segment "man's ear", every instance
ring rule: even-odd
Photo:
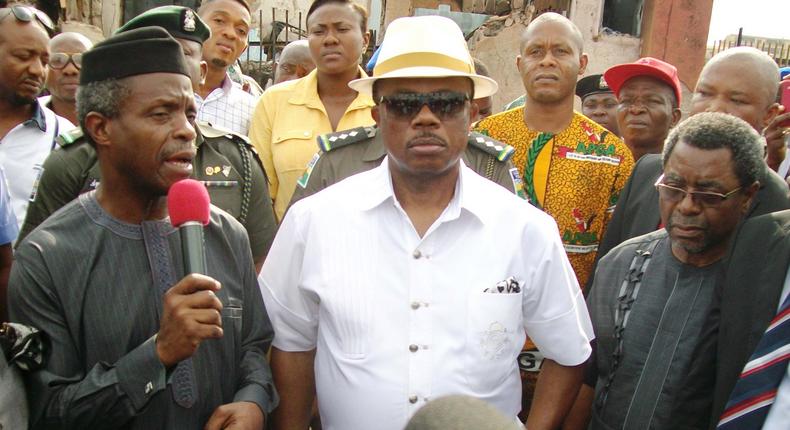
[[[580,54],[579,63],[580,66],[578,75],[580,76],[584,75],[589,60],[587,54],[585,53]]]
[[[376,122],[377,126],[380,126],[380,113],[379,108],[380,110],[381,105],[377,104],[378,105],[373,106],[371,110],[371,115],[375,122]]]
[[[296,75],[299,79],[305,76],[310,73],[309,72],[306,67],[300,64],[298,64],[294,67],[296,67]]]
[[[479,111],[479,106],[475,103],[471,101],[470,101],[469,105],[470,105],[468,120],[469,120],[469,128],[471,131],[471,127],[478,117]]]
[[[89,112],[86,116],[84,122],[84,132],[90,136],[97,146],[109,147],[111,143],[110,119],[97,112]]]
[[[759,181],[755,181],[754,183],[749,186],[744,188],[743,193],[746,197],[742,205],[741,210],[741,215],[745,216],[751,206],[751,203],[754,196],[759,189],[760,185]]]
[[[200,64],[200,84],[201,86],[205,85],[205,80],[207,75],[208,67],[207,62],[205,61],[201,61]]]
[[[370,41],[371,36],[371,32],[370,31],[366,31],[363,35],[363,53],[366,51]]]
[[[521,67],[522,69],[521,62],[521,55],[518,55],[516,58],[516,66],[519,73],[520,76],[521,74]]]
[[[672,121],[670,125],[670,129],[676,126],[680,121],[682,117],[682,112],[680,108],[673,108],[672,111],[671,118],[672,116]]]

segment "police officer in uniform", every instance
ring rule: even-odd
[[[315,193],[349,176],[372,169],[380,165],[386,154],[386,149],[376,127],[371,125],[319,136],[317,140],[320,151],[313,156],[304,174],[297,182],[296,190],[290,204]],[[467,147],[462,157],[463,161],[469,168],[520,196],[525,198],[519,173],[509,160],[515,149],[480,133],[470,132]]]
[[[595,74],[583,78],[578,81],[576,86],[575,93],[581,100],[582,104],[582,113],[589,118],[603,126],[610,132],[617,136],[620,136],[616,115],[618,100],[614,93],[601,74]]]
[[[247,138],[212,126],[206,123],[196,123],[196,134],[197,155],[194,161],[193,177],[206,183],[212,203],[234,216],[247,230],[256,267],[259,269],[274,237],[276,226],[265,174],[259,159]],[[59,146],[45,161],[41,175],[31,197],[31,201],[17,243],[21,243],[22,239],[49,216],[82,193],[95,189],[100,181],[100,171],[95,150],[79,128],[58,137],[57,141]],[[166,30],[181,44],[188,64],[192,71],[193,88],[198,88],[207,67],[201,59],[202,44],[210,35],[210,30],[193,10],[179,6],[163,6],[148,11],[136,17],[120,28],[118,32],[149,26],[160,26]]]

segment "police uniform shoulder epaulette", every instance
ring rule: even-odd
[[[197,124],[203,137],[210,139],[223,137],[243,143],[251,149],[254,150],[251,142],[248,137],[237,133],[231,130],[209,124],[209,123],[202,121],[198,121]]]
[[[468,145],[476,148],[495,157],[499,162],[504,162],[511,158],[515,151],[515,149],[511,146],[503,143],[483,134],[475,132],[470,132],[468,140]]]
[[[76,142],[81,139],[85,135],[80,127],[59,134],[56,139],[57,144],[62,148],[66,147]]]
[[[335,149],[352,144],[364,141],[374,137],[377,132],[377,128],[373,126],[368,126],[364,127],[359,127],[347,130],[321,135],[317,137],[317,142],[320,149],[324,152],[328,152]]]

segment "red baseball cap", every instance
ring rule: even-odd
[[[673,90],[677,99],[678,105],[680,105],[682,92],[677,70],[675,66],[658,59],[650,57],[644,57],[633,63],[622,64],[611,67],[604,74],[605,80],[618,98],[621,87],[625,82],[634,77],[641,76],[647,76],[655,78],[668,84]]]

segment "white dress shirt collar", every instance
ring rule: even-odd
[[[462,210],[477,218],[483,224],[491,214],[489,208],[483,203],[487,200],[479,198],[483,191],[479,189],[478,183],[469,180],[469,175],[478,175],[466,166],[463,160],[459,159],[460,170],[454,194],[448,205],[438,219],[444,222],[457,219],[461,216]],[[395,195],[388,160],[389,156],[386,156],[379,167],[374,169],[375,174],[371,176],[367,192],[359,198],[360,210],[368,211],[390,200],[397,208],[402,209]]]

